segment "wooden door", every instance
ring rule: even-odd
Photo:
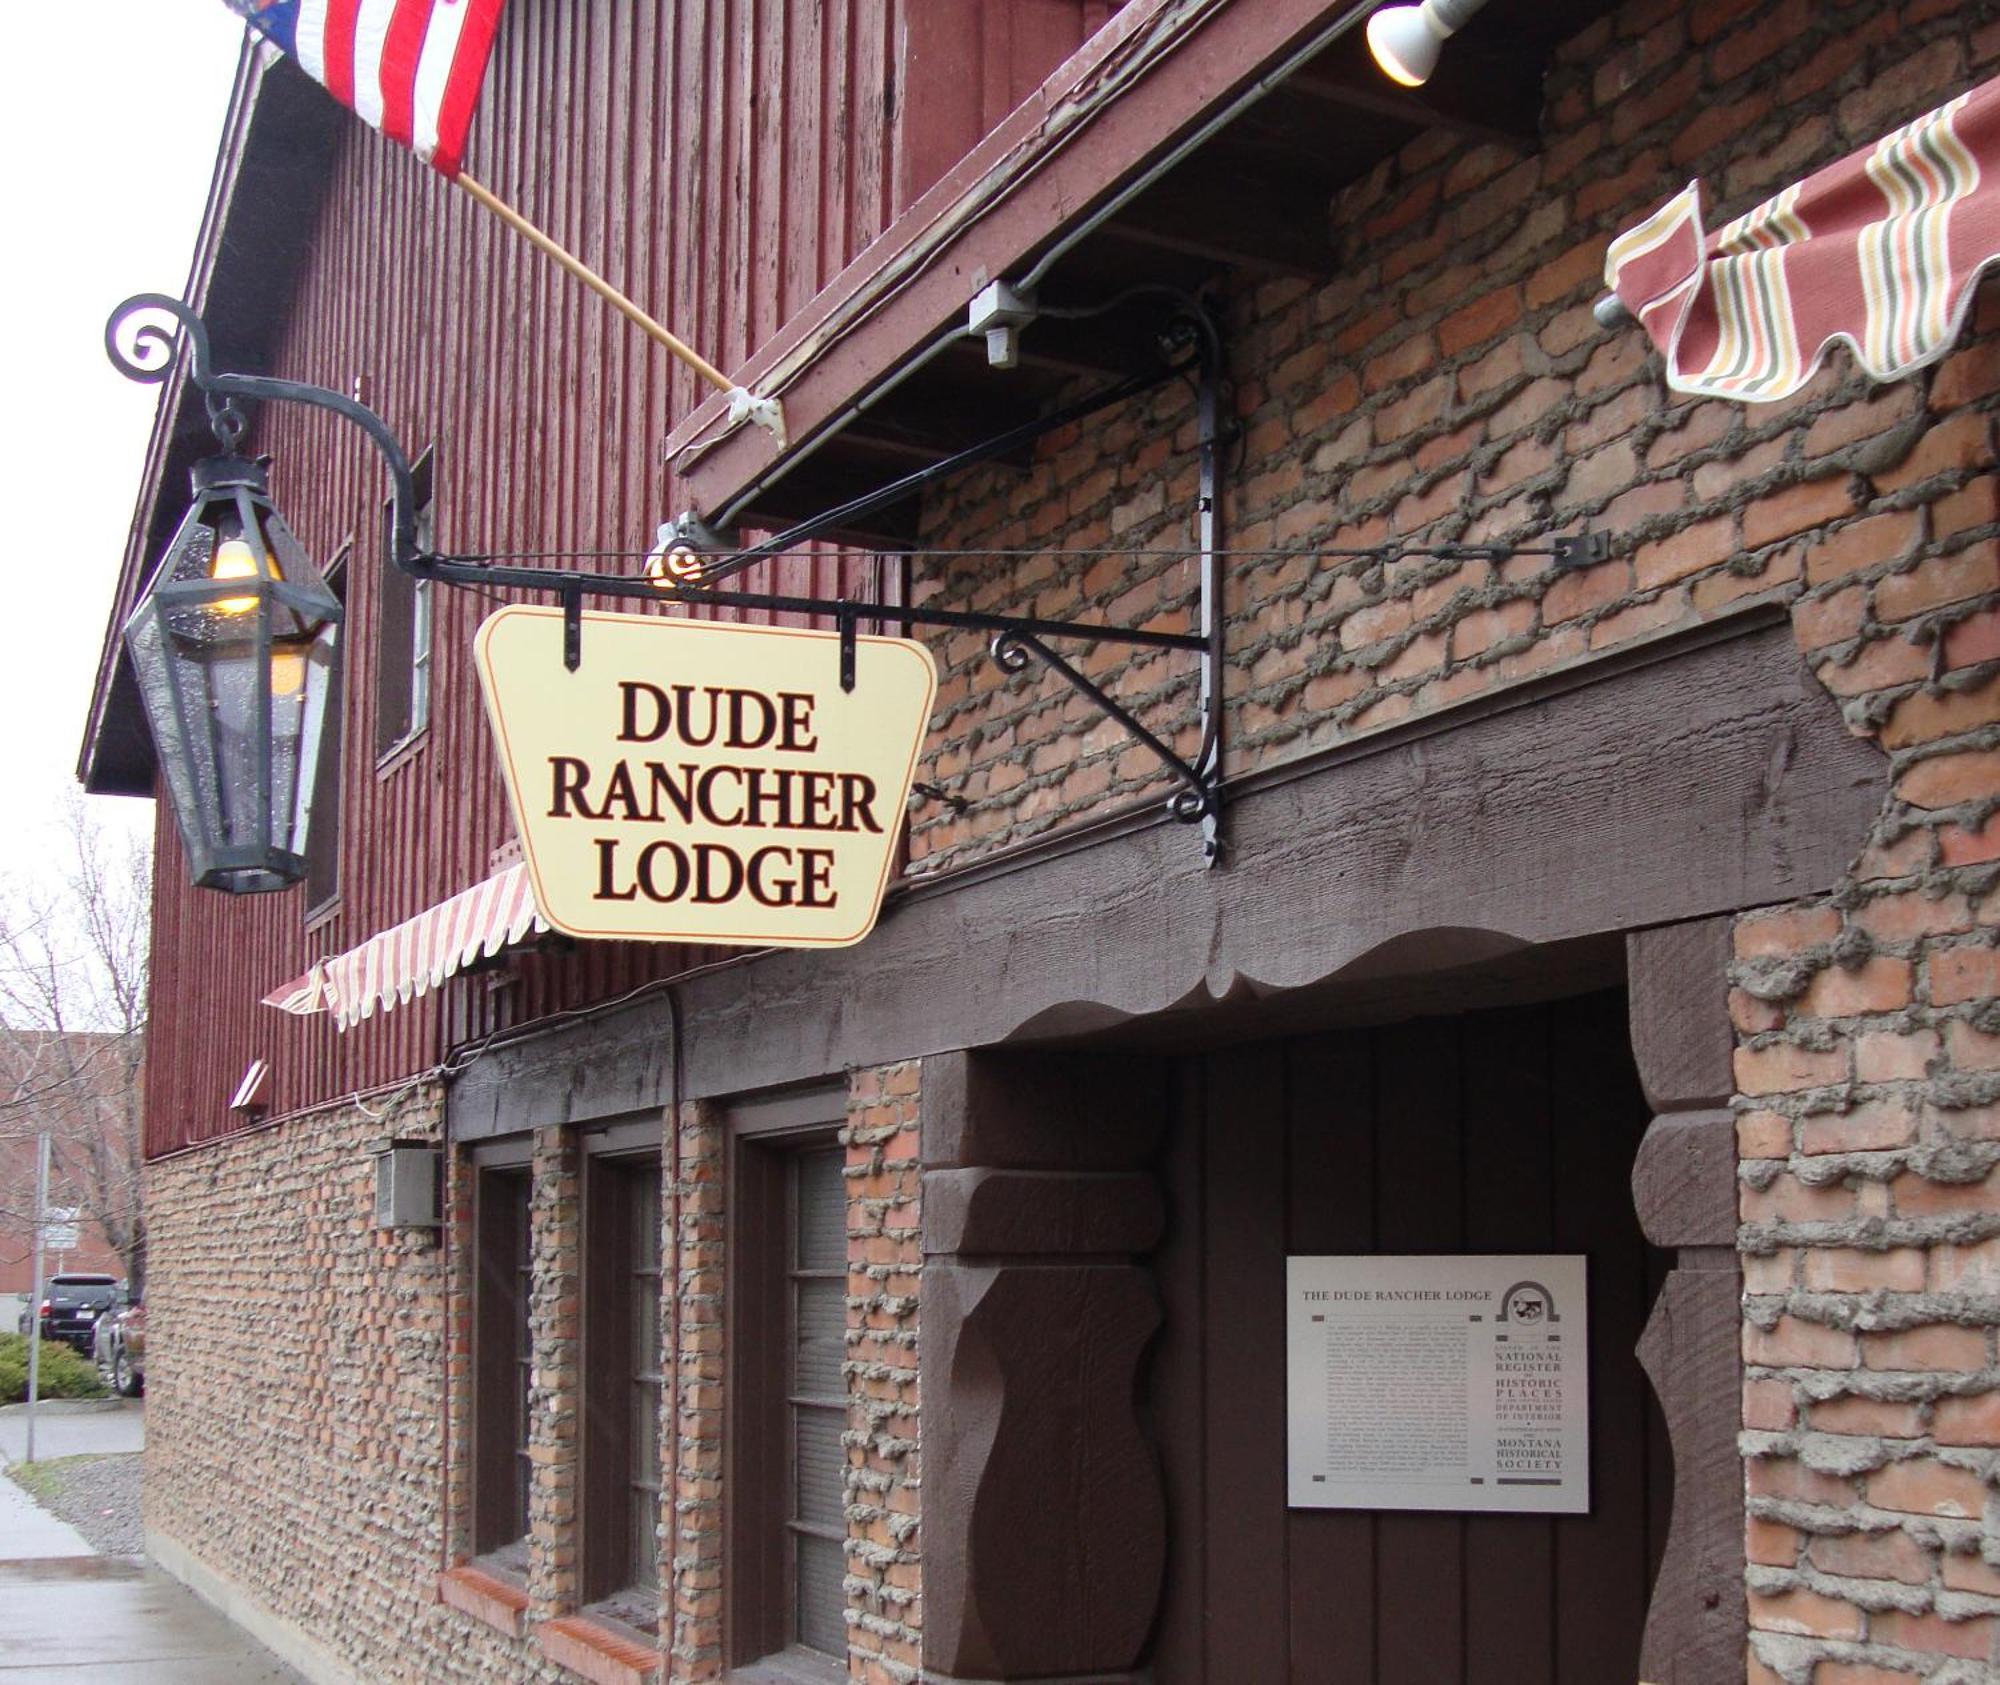
[[[1169,1234],[1158,1263],[1167,1316],[1150,1392],[1168,1482],[1170,1568],[1153,1658],[1159,1685],[1621,1685],[1635,1681],[1646,1605],[1666,1534],[1672,1488],[1666,1434],[1634,1352],[1666,1260],[1640,1237],[1628,1187],[1633,1155],[1649,1117],[1631,1061],[1624,993],[1264,1044],[1182,1061],[1168,1166]],[[1286,1253],[1580,1252],[1589,1255],[1592,1512],[1575,1517],[1287,1510],[1283,1272]]]

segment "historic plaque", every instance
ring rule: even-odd
[[[844,686],[838,633],[641,615],[588,613],[581,617],[580,663],[567,671],[561,611],[513,604],[489,616],[476,637],[476,658],[537,904],[551,925],[574,936],[803,948],[857,943],[873,927],[888,880],[936,686],[935,666],[923,645],[897,638],[857,637],[853,687]]]
[[[1581,1513],[1589,1510],[1586,1261],[1582,1255],[1474,1256],[1300,1256],[1287,1259],[1289,1502],[1292,1507]]]

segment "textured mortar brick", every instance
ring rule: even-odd
[[[1864,1631],[1861,1611],[1848,1604],[1803,1588],[1795,1588],[1774,1594],[1751,1591],[1749,1598],[1751,1626],[1760,1630],[1820,1637],[1859,1639]]]
[[[1812,1404],[1808,1423],[1813,1430],[1835,1434],[1907,1439],[1919,1438],[1923,1430],[1923,1416],[1919,1405],[1857,1396],[1841,1396]]]
[[[1755,1516],[1748,1524],[1747,1541],[1748,1558],[1752,1562],[1768,1565],[1790,1567],[1798,1561],[1804,1539],[1796,1528]]]
[[[1872,1616],[1869,1633],[1872,1642],[1933,1655],[1957,1656],[1983,1662],[1993,1660],[1995,1632],[2000,1632],[2000,1622],[1990,1617],[1955,1621],[1931,1614],[1916,1614],[1892,1609]]]
[[[438,1141],[440,1093],[426,1084],[371,1116],[352,1106],[334,1107],[213,1143],[145,1168],[149,1229],[148,1313],[154,1333],[148,1374],[145,1519],[263,1607],[301,1628],[363,1678],[477,1685],[500,1678],[535,1685],[575,1685],[527,1646],[438,1601],[435,1584],[458,1542],[448,1538],[441,1423],[446,1419],[448,1374],[460,1363],[446,1249],[426,1235],[372,1229],[373,1173],[367,1147],[384,1135]],[[454,1173],[451,1233],[464,1234],[463,1175]],[[288,1268],[245,1270],[245,1258],[287,1259]],[[453,1446],[463,1448],[464,1420],[453,1411]]]
[[[1849,1369],[1857,1364],[1857,1347],[1852,1333],[1787,1316],[1768,1329],[1746,1324],[1743,1333],[1743,1357],[1748,1364],[1764,1367],[1783,1367]]]
[[[1986,1329],[1941,1325],[1916,1327],[1890,1332],[1867,1332],[1862,1335],[1862,1350],[1867,1369],[1878,1371],[1919,1370],[1949,1372],[1977,1372],[1988,1367],[1990,1341]]]
[[[2000,549],[1992,544],[1976,544],[1967,550],[1930,558],[1923,564],[1875,581],[1874,609],[1879,620],[1904,620],[2000,590]],[[1932,509],[1932,519],[1952,500],[1948,498]]]
[[[1983,1446],[2000,1445],[2000,1392],[1989,1392],[1977,1395],[1949,1397],[1939,1400],[1933,1412],[1933,1434],[1939,1444]]]
[[[1905,1145],[1915,1138],[1917,1114],[1899,1098],[1865,1101],[1844,1112],[1814,1113],[1804,1118],[1800,1133],[1801,1153],[1815,1155],[1882,1150]]]
[[[1949,1466],[1930,1457],[1918,1456],[1894,1463],[1865,1478],[1866,1499],[1878,1508],[1932,1516],[1978,1520],[1983,1513],[1987,1487],[1979,1476],[1961,1468]]]
[[[1797,1420],[1797,1408],[1791,1383],[1785,1380],[1753,1379],[1745,1382],[1743,1393],[1743,1423],[1748,1429],[1781,1432],[1793,1427]]]
[[[1990,1000],[2000,994],[2000,949],[1976,943],[1968,943],[1937,949],[1930,955],[1927,971],[1929,1001],[1935,1006]]]
[[[2000,1597],[2000,1569],[1967,1554],[1946,1554],[1942,1562],[1942,1580],[1946,1588],[1991,1597]]]
[[[1896,1529],[1878,1533],[1858,1533],[1834,1537],[1814,1537],[1808,1552],[1810,1565],[1824,1574],[1848,1578],[1894,1580],[1909,1584],[1928,1583],[1936,1569],[1933,1554],[1906,1533]]]

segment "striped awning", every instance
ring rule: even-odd
[[[1782,192],[1712,235],[1705,233],[1699,180],[1610,246],[1605,280],[1646,328],[1666,359],[1668,384],[1678,392],[1748,401],[1780,400],[1806,384],[1836,341],[1848,344],[1860,365],[1877,381],[1895,380],[1943,356],[1959,334],[1983,270],[2000,258],[2000,79],[1995,79]]]
[[[347,951],[316,963],[311,970],[264,997],[263,1003],[300,1016],[329,1011],[343,1030],[433,989],[453,973],[549,927],[538,911],[525,864],[517,863]]]

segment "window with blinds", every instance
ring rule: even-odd
[[[787,1679],[846,1679],[846,1473],[847,1196],[844,1149],[836,1141],[840,1096],[789,1097],[731,1117],[736,1142],[728,1301],[730,1520],[725,1588],[730,1666],[782,1657]]]
[[[661,1474],[660,1417],[663,1395],[661,1222],[663,1177],[657,1153],[641,1158],[593,1157],[586,1178],[584,1297],[585,1324],[582,1501],[583,1598],[595,1610],[651,1634],[659,1629]]]
[[[530,1230],[530,1174],[526,1167],[481,1170],[475,1187],[475,1266],[473,1288],[473,1531],[476,1552],[523,1559],[516,1566],[525,1568],[525,1552],[515,1550],[528,1532],[531,1465],[528,1449],[532,1363],[529,1323],[532,1281]]]
[[[794,1642],[842,1659],[846,1652],[844,1613],[845,1455],[841,1437],[845,1428],[846,1212],[842,1149],[835,1147],[791,1154],[792,1251],[788,1399],[793,1468],[787,1529],[792,1539]]]

